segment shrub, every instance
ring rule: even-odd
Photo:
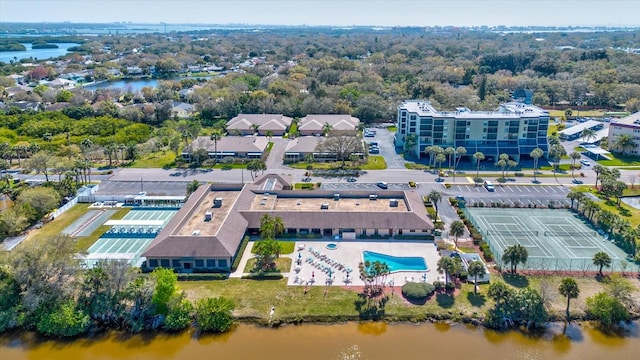
[[[455,284],[453,282],[449,282],[445,284],[445,290],[448,291],[453,291],[455,288]]]
[[[447,183],[444,185],[446,189],[449,189],[453,186],[451,184]]]
[[[256,273],[254,274],[250,274],[242,276],[242,279],[257,280],[279,280],[283,278],[283,275],[280,273]]]
[[[460,281],[467,281],[468,277],[468,272],[464,271],[461,271],[457,276]]]
[[[523,177],[524,175],[524,173],[522,172],[515,172],[514,175],[516,177]]]
[[[402,286],[402,293],[404,297],[410,300],[423,300],[427,298],[433,294],[435,290],[435,286],[428,283],[422,283],[408,282]]]
[[[456,206],[458,205],[458,200],[454,198],[449,198],[449,201],[451,205],[455,207]]]
[[[444,282],[440,281],[435,281],[434,280],[433,285],[436,291],[440,291],[444,289],[445,287],[445,286]]]

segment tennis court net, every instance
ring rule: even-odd
[[[590,238],[596,236],[597,232],[596,231],[590,232],[568,231],[544,231],[544,236],[563,237],[586,237]]]
[[[520,230],[520,231],[516,230],[512,231],[506,230],[488,230],[485,234],[489,236],[492,235],[521,235],[538,236],[539,232],[535,230],[528,230],[524,231]]]

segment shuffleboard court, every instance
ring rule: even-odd
[[[127,261],[133,266],[140,266],[142,260],[139,256],[153,240],[157,234],[173,217],[177,212],[177,210],[157,209],[159,210],[138,209],[134,208],[121,220],[113,222],[114,226],[91,246],[88,250],[85,260],[87,266],[91,267],[101,260],[122,260]]]
[[[117,210],[90,210],[77,219],[63,230],[62,233],[72,236],[81,237],[85,237],[91,235],[97,228],[105,223]]]
[[[566,209],[532,209],[476,208],[465,208],[467,216],[479,230],[496,256],[496,263],[502,264],[501,257],[507,247],[518,244],[524,246],[528,252],[528,261],[521,268],[533,270],[546,270],[589,271],[596,269],[591,260],[597,252],[605,252],[611,257],[613,265],[620,264],[628,256],[621,249],[601,235],[583,218],[573,211]]]

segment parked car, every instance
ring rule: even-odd
[[[591,165],[590,161],[589,161],[585,159],[581,159],[580,162],[581,164],[585,166],[589,166]]]
[[[495,188],[492,182],[490,181],[484,181],[484,187],[490,192],[494,192],[495,190]]]
[[[388,184],[385,182],[381,181],[376,184],[379,188],[384,189],[388,189]]]
[[[351,182],[355,182],[358,180],[354,177],[350,177],[346,179],[348,180],[346,181]]]
[[[370,147],[369,152],[371,154],[378,154],[380,153],[380,149],[377,147]]]

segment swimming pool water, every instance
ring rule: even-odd
[[[427,271],[428,267],[423,257],[397,257],[385,254],[368,251],[363,251],[363,258],[365,262],[368,261],[372,263],[376,261],[386,263],[390,270],[390,272],[399,271]]]

